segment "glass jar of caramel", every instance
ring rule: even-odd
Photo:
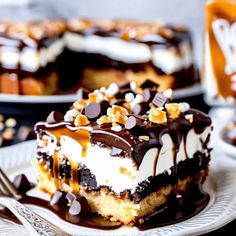
[[[206,2],[205,9],[205,41],[203,75],[203,81],[205,86],[207,102],[212,105],[229,104],[234,104],[236,100],[236,0],[212,0]]]

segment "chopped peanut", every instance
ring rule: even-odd
[[[162,109],[155,108],[153,109],[151,109],[149,115],[149,120],[154,123],[161,124],[166,122],[167,120],[166,116],[166,112],[161,110]]]
[[[112,107],[108,109],[107,113],[109,114],[107,115],[111,117],[117,114],[118,113],[119,113],[124,116],[126,116],[128,113],[126,109],[122,107],[117,105],[113,105]]]
[[[120,106],[114,105],[110,108],[108,108],[107,113],[108,116],[112,118],[112,122],[115,123],[125,124],[126,123],[128,111],[124,108]]]
[[[82,99],[79,99],[73,103],[73,107],[79,111],[83,111],[82,110],[86,104],[86,100]]]
[[[78,115],[77,115],[74,122],[75,126],[84,126],[89,124],[90,122],[86,116],[81,114],[80,114]]]
[[[96,102],[97,102],[97,94],[91,93],[89,93],[88,97],[89,97],[88,101],[89,103]]]
[[[165,107],[167,111],[168,116],[171,118],[178,118],[180,114],[180,108],[178,103],[169,103],[165,105]]]
[[[98,120],[97,118],[97,124],[102,125],[100,124],[108,123],[112,123],[112,118],[105,115],[101,116]]]
[[[139,139],[145,141],[149,141],[150,137],[149,139],[149,136],[145,135],[142,135],[138,137]]]

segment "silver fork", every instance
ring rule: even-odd
[[[2,171],[0,167],[0,205],[1,205],[9,209],[20,221],[25,227],[30,234],[31,235],[40,236],[38,235],[47,236],[69,236],[69,234],[62,230],[58,227],[50,223],[46,220],[32,211],[16,200],[20,197],[17,191],[14,186],[3,171]]]

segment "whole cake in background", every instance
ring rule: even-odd
[[[174,194],[175,198],[179,198],[190,191],[192,184],[196,183],[201,186],[207,177],[211,150],[209,144],[212,127],[210,118],[200,111],[190,108],[189,103],[171,103],[171,89],[162,92],[158,92],[154,82],[147,81],[139,87],[134,82],[125,84],[119,87],[113,83],[107,89],[103,87],[90,93],[80,89],[80,97],[64,115],[53,111],[48,117],[46,122],[40,122],[35,125],[35,129],[37,136],[37,155],[33,162],[34,167],[38,175],[38,187],[47,192],[53,197],[57,191],[61,191],[60,196],[65,192],[74,193],[68,197],[71,213],[78,197],[84,197],[90,206],[90,210],[112,221],[119,221],[127,225],[131,225],[154,212],[157,207],[166,206],[169,197]]]
[[[96,89],[103,86],[107,86],[113,82],[119,84],[126,81],[135,81],[139,85],[149,78],[158,85],[161,92],[169,88],[176,89],[192,85],[199,80],[193,64],[192,45],[190,34],[185,28],[173,25],[163,25],[159,23],[145,23],[133,21],[111,20],[82,20],[56,21],[43,21],[22,23],[4,22],[0,23],[0,93],[31,95],[43,95],[74,92],[81,86],[90,89]]]
[[[231,102],[235,102],[236,94],[236,36],[235,32],[236,28],[236,2],[233,0],[213,0],[206,3],[206,20],[205,41],[204,72],[204,76],[203,77],[205,82],[208,99],[211,103],[216,102],[224,101]]]

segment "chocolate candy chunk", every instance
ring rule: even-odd
[[[129,93],[133,93],[135,96],[135,93],[129,88],[125,88],[127,89],[122,89],[120,90],[114,95],[116,99],[124,99],[125,95],[125,94]]]
[[[140,86],[142,89],[149,88],[155,89],[153,88],[157,89],[159,86],[160,85],[148,79],[146,81],[145,79],[145,83],[144,81]]]
[[[111,152],[110,156],[111,155],[112,156],[116,156],[121,155],[121,154],[123,151],[124,150],[114,147],[112,147]]]
[[[69,214],[75,216],[81,214],[86,214],[91,213],[91,209],[85,197],[80,197],[76,199],[71,203],[71,205],[69,209]]]
[[[79,88],[77,92],[77,98],[80,99],[88,99],[88,95],[90,92],[90,91],[84,88]]]
[[[51,200],[50,203],[52,205],[58,204],[63,205],[67,205],[68,202],[66,197],[66,193],[61,191],[56,191]]]
[[[119,91],[113,96],[117,99],[123,99],[124,98],[124,94]]]
[[[64,115],[61,113],[56,111],[52,111],[47,118],[46,121],[48,124],[53,124],[64,121]]]
[[[71,204],[70,208],[69,209],[69,213],[70,215],[74,215],[75,217],[75,215],[79,215],[81,211],[81,205],[79,201],[78,200],[74,200]]]
[[[32,186],[28,179],[27,178],[24,174],[20,174],[16,176],[13,181],[13,184],[17,190],[21,193],[25,193],[24,194],[32,188]]]
[[[125,126],[125,128],[129,130],[139,127],[143,127],[144,125],[142,121],[142,120],[139,119],[134,116],[130,116],[127,120]]]
[[[76,196],[72,193],[70,192],[66,194],[66,199],[67,197],[68,202],[71,202],[75,200],[76,198]]]
[[[143,95],[145,101],[150,103],[154,97],[156,93],[156,89],[150,89],[146,88],[145,90],[144,88]]]
[[[169,102],[169,98],[168,98],[162,93],[158,93],[160,92],[156,93],[155,97],[153,98],[152,103],[157,107],[164,107],[165,104]]]
[[[125,94],[129,93],[133,93],[131,94],[135,95],[135,92],[130,89],[123,89],[120,91],[122,94],[124,98],[125,96]]]
[[[150,108],[148,102],[143,102],[136,104],[133,108],[133,113],[136,115],[142,115],[146,113]]]
[[[100,102],[101,108],[102,113],[105,114],[107,110],[110,105],[109,101],[105,100],[104,100]]]
[[[95,119],[99,117],[101,113],[101,105],[98,103],[95,102],[88,104],[85,108],[84,112],[88,119]]]

